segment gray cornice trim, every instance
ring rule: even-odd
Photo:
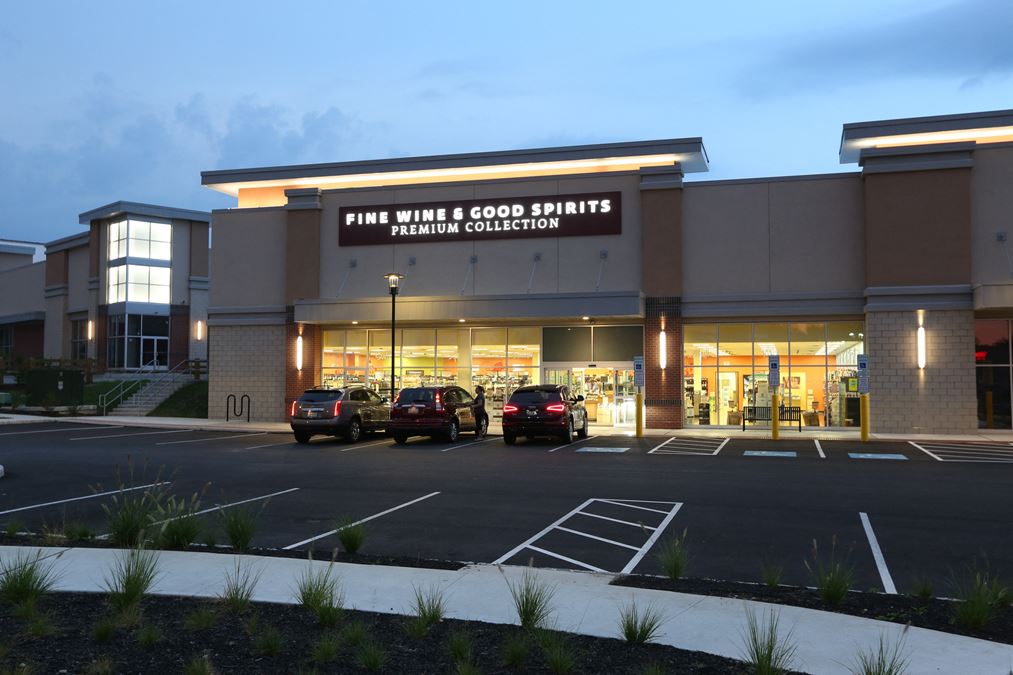
[[[317,210],[321,209],[321,190],[318,188],[305,188],[303,189],[289,189],[284,192],[287,199],[286,210]]]
[[[576,292],[545,294],[511,294],[489,295],[437,296],[417,296],[398,294],[397,307],[414,302],[467,301],[496,301],[529,300],[544,298],[576,299],[585,298],[624,298],[641,296],[640,291],[610,292]],[[346,304],[384,302],[390,306],[390,296],[385,294],[380,296],[372,296],[349,298],[300,299],[296,301],[296,305],[307,306],[318,304]]]
[[[12,254],[19,255],[34,256],[36,252],[36,248],[32,246],[19,245],[0,242],[0,254]]]
[[[681,168],[677,164],[675,169],[668,167],[647,167],[640,170],[640,191],[667,189],[681,189],[683,184],[683,174]]]
[[[858,160],[863,169],[863,174],[935,170],[973,167],[973,157],[974,143],[956,143],[926,146],[873,149],[862,150]]]
[[[707,171],[708,160],[701,137],[655,140],[470,153],[316,164],[202,171],[201,184],[206,185],[331,176],[396,172],[433,169],[466,168],[496,164],[515,164],[660,154],[679,154],[688,157],[682,164],[684,172]]]
[[[208,290],[210,285],[210,281],[208,277],[204,276],[189,276],[189,290]]]
[[[90,241],[90,231],[86,231],[78,234],[72,235],[48,242],[45,246],[47,255],[61,251],[89,245]]]
[[[870,287],[865,290],[866,299],[865,312],[887,311],[934,310],[965,310],[974,308],[974,295],[970,284],[951,285]]]
[[[765,183],[787,183],[807,181],[832,180],[837,180],[851,178],[857,178],[861,176],[861,171],[849,171],[823,174],[809,174],[746,178],[713,180],[685,180],[685,188],[697,187]]]
[[[120,200],[79,214],[79,224],[88,225],[94,220],[111,218],[121,215],[128,215],[203,222],[210,222],[210,213],[202,211]]]
[[[682,317],[694,319],[734,317],[833,316],[863,314],[864,297],[861,291],[829,291],[831,292],[744,294],[682,296]]]
[[[46,315],[45,311],[38,311],[36,312],[27,312],[2,316],[0,316],[0,323],[5,325],[18,323],[40,321],[44,321]]]
[[[64,296],[68,294],[68,284],[57,284],[44,287],[44,297],[48,298]]]

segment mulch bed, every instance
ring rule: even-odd
[[[764,585],[727,581],[685,578],[673,581],[665,577],[641,575],[629,575],[616,578],[611,584],[615,585],[766,602],[834,612],[931,629],[999,642],[1013,644],[1013,607],[1000,608],[989,623],[980,630],[972,631],[956,623],[953,618],[955,601],[936,598],[926,601],[910,596],[851,591],[837,608],[828,606],[814,589],[784,585],[773,588]]]
[[[355,611],[343,612],[334,627],[324,628],[313,613],[299,606],[255,602],[245,614],[230,613],[224,604],[211,600],[179,597],[149,596],[142,601],[140,616],[130,627],[119,624],[110,638],[97,639],[93,631],[97,622],[114,615],[104,594],[62,593],[46,594],[38,609],[52,627],[49,635],[32,635],[29,620],[14,615],[11,605],[0,605],[0,672],[9,672],[23,663],[37,673],[124,673],[181,672],[196,659],[206,658],[217,673],[366,672],[358,662],[358,648],[347,639],[346,626],[359,621],[365,628],[368,639],[376,642],[384,651],[383,673],[459,673],[448,651],[448,636],[455,631],[465,631],[471,640],[472,664],[482,673],[550,673],[538,638],[512,626],[450,620],[441,621],[423,638],[411,638],[405,630],[406,617]],[[575,657],[571,673],[642,673],[653,664],[660,672],[731,674],[752,672],[745,664],[730,659],[658,645],[628,645],[620,640],[558,633]],[[522,664],[510,669],[503,664],[505,641],[524,635],[530,649]],[[313,659],[314,646],[326,635],[339,637],[336,659],[322,662]],[[187,618],[199,609],[212,609],[215,619],[204,629],[187,628]],[[279,631],[278,652],[269,655],[259,648],[257,638],[272,629]],[[155,643],[144,647],[137,638],[142,626],[155,626],[162,637]]]

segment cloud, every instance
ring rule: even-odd
[[[740,74],[737,85],[740,91],[749,97],[761,99],[793,94],[802,91],[827,90],[864,83],[911,78],[954,78],[966,84],[989,77],[1007,77],[1013,72],[1013,4],[1007,0],[969,0],[934,8],[900,20],[876,24],[867,20],[786,40],[789,44],[777,50],[768,58],[755,61]]]

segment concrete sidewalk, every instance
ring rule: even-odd
[[[634,600],[642,607],[652,605],[660,609],[666,618],[659,643],[735,658],[743,656],[742,637],[747,607],[763,615],[776,606],[784,630],[790,630],[799,650],[795,668],[812,673],[848,673],[859,651],[876,646],[882,635],[892,643],[902,638],[903,625],[827,612],[731,599],[610,586],[612,575],[533,569],[538,579],[554,588],[552,623],[561,630],[595,636],[618,637],[619,608]],[[474,565],[453,571],[336,563],[331,572],[339,579],[347,608],[387,613],[407,613],[416,588],[442,588],[447,599],[448,617],[506,624],[518,623],[507,583],[518,580],[526,568],[504,566]],[[159,551],[159,574],[153,591],[158,594],[215,597],[221,592],[226,572],[233,570],[237,560],[262,574],[254,594],[255,600],[294,604],[297,579],[309,569],[326,570],[328,562],[220,554]],[[903,639],[910,673],[966,673],[1006,675],[1013,667],[1013,646],[912,627]],[[53,564],[59,577],[58,590],[100,593],[117,557],[125,553],[113,549],[2,547],[0,559],[9,560],[18,555],[41,553]]]

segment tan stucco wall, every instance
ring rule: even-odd
[[[977,429],[976,394],[974,358],[974,319],[972,310],[927,311],[924,316],[926,335],[926,368],[920,371],[917,366],[917,338],[918,316],[916,311],[869,312],[866,317],[866,344],[871,359],[870,399],[872,431],[886,433],[971,433]]]
[[[90,299],[88,288],[88,282],[90,271],[90,249],[86,246],[76,248],[68,251],[68,291],[67,312],[85,311],[89,309]]]
[[[172,273],[170,281],[171,304],[188,304],[189,300],[190,236],[190,221],[172,220],[172,227],[171,258]]]
[[[972,216],[972,283],[990,286],[987,300],[979,308],[1013,307],[1013,197],[1013,148],[982,149],[974,151],[974,165],[971,174]],[[998,232],[1005,232],[1008,240],[1004,243],[996,240]]]
[[[211,307],[283,305],[285,292],[285,235],[286,213],[283,209],[265,209],[261,210],[239,210],[214,212],[214,240],[211,252],[211,266],[212,280],[209,300]],[[308,255],[316,254],[308,251]]]
[[[229,394],[250,396],[252,408],[251,420],[276,422],[285,420],[285,344],[286,327],[282,325],[263,326],[213,326],[209,335],[209,360],[212,370],[209,380],[209,419],[224,419],[226,415],[226,400]]]
[[[0,272],[0,306],[0,317],[25,313],[45,311],[44,289],[46,268],[45,262],[40,262],[6,270]]]
[[[435,187],[324,193],[322,197],[320,252],[320,297],[366,297],[386,294],[382,274],[393,270],[406,275],[402,294],[449,296],[466,295],[515,294],[527,292],[535,253],[541,254],[531,287],[531,293],[594,291],[598,278],[601,250],[608,255],[601,277],[600,291],[639,290],[640,226],[639,176],[554,179]],[[343,206],[520,196],[622,191],[623,235],[482,241],[448,242],[379,246],[338,247],[338,207]],[[353,258],[357,264],[340,289]],[[469,276],[470,257],[479,258]],[[408,266],[413,256],[417,264]]]
[[[856,175],[700,184],[687,183],[683,190],[683,294],[688,297],[725,294],[810,293],[822,291],[861,291],[864,287],[864,267],[861,176]]]

